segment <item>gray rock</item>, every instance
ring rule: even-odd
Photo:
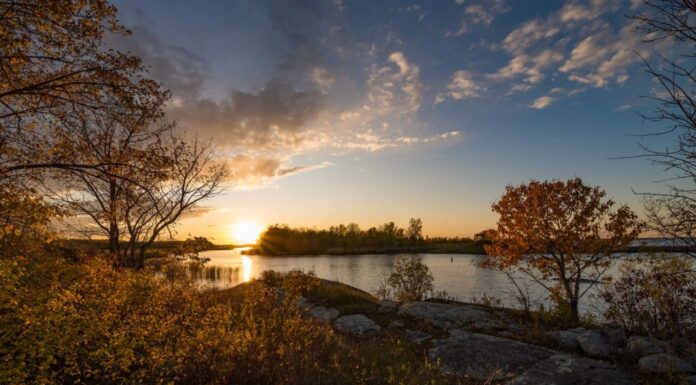
[[[607,384],[618,385],[633,385],[637,383],[626,373],[617,369],[606,362],[590,359],[572,356],[565,354],[556,354],[545,360],[540,361],[520,376],[509,382],[505,385],[603,385]]]
[[[399,320],[392,320],[388,326],[389,329],[394,329],[401,328],[405,327],[405,323],[403,321]]]
[[[325,323],[329,323],[333,320],[339,316],[339,311],[334,308],[326,308],[322,306],[317,306],[312,308],[309,312],[310,316],[311,316]]]
[[[506,325],[501,322],[497,320],[484,319],[475,321],[469,325],[470,330],[471,329],[489,332],[494,331],[499,331],[507,329]]]
[[[691,375],[693,376],[688,376],[685,381],[687,385],[696,385],[696,375]]]
[[[358,336],[364,336],[378,334],[382,328],[373,321],[362,314],[354,314],[340,317],[335,321],[334,326],[340,331],[347,334]]]
[[[579,346],[578,341],[578,333],[568,330],[561,331],[556,331],[548,332],[547,335],[552,338],[555,343],[560,347],[565,350],[574,351],[578,350]]]
[[[423,320],[443,329],[458,328],[470,323],[490,318],[489,313],[477,307],[453,305],[430,302],[412,302],[401,305],[398,313],[402,315],[406,315]]]
[[[411,341],[417,344],[420,344],[425,341],[433,337],[428,333],[418,330],[414,330],[406,329],[405,332],[406,337]]]
[[[385,313],[389,313],[394,312],[398,309],[399,303],[395,301],[387,300],[383,300],[379,302],[379,312]]]
[[[611,328],[603,330],[604,335],[606,335],[609,345],[610,345],[616,348],[623,348],[626,343],[626,335],[624,329],[620,328]]]
[[[696,368],[688,362],[670,354],[661,353],[643,357],[639,360],[638,365],[639,369],[644,372],[655,373],[688,374],[696,373]]]
[[[577,336],[577,341],[582,351],[591,356],[600,357],[607,357],[611,355],[612,351],[611,346],[607,343],[607,339],[603,336],[601,332],[597,330],[588,330]]]
[[[663,341],[641,336],[632,336],[628,338],[626,345],[626,352],[635,357],[641,357],[658,354],[666,352],[666,345]]]
[[[300,309],[304,311],[308,311],[312,309],[314,306],[314,304],[310,302],[309,301],[308,299],[302,296],[300,296],[295,300],[297,305]],[[285,292],[283,289],[283,296],[285,296]]]
[[[555,353],[548,349],[508,339],[459,330],[451,330],[449,338],[433,341],[432,347],[429,352],[431,359],[439,360],[443,373],[482,380],[492,377],[497,380],[518,376],[541,360],[549,358]]]

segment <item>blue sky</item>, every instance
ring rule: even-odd
[[[154,77],[172,90],[173,97],[166,110],[184,132],[213,138],[220,156],[234,171],[234,186],[183,222],[180,233],[210,236],[221,242],[229,241],[230,225],[242,221],[324,227],[339,223],[355,222],[366,227],[393,220],[404,226],[410,216],[423,218],[427,235],[469,236],[496,223],[489,205],[501,195],[506,185],[537,179],[580,177],[607,190],[609,196],[642,212],[639,200],[631,191],[656,191],[665,175],[642,159],[613,159],[640,153],[637,135],[662,128],[642,121],[637,112],[649,113],[653,105],[644,98],[658,92],[639,61],[672,50],[669,41],[646,45],[628,15],[641,11],[634,0],[557,1],[469,0],[409,1],[292,0],[278,1],[120,1],[116,2],[122,22],[134,32],[130,38],[113,38],[110,45],[140,55]],[[658,147],[670,138],[650,138],[647,144]]]

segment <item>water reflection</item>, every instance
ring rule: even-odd
[[[247,256],[242,255],[241,257],[242,263],[242,282],[247,282],[251,280],[252,274],[252,259]]]
[[[391,272],[397,255],[303,256],[281,257],[247,256],[240,254],[243,249],[207,251],[200,255],[210,259],[205,268],[216,269],[213,273],[200,275],[201,284],[222,288],[231,287],[258,277],[263,271],[274,270],[283,272],[299,268],[308,271],[313,270],[319,277],[343,282],[370,292],[377,291],[380,282]],[[498,271],[482,269],[475,266],[482,256],[461,254],[420,254],[421,259],[431,270],[435,280],[436,291],[444,290],[451,296],[462,301],[471,301],[484,295],[498,297],[502,300],[502,306],[517,306],[514,296],[515,288],[504,274]],[[547,294],[544,289],[533,283],[521,281],[522,286],[528,287],[532,298],[538,298],[537,304],[546,303]],[[585,296],[580,309],[596,313],[602,305],[590,296]],[[618,271],[617,265],[611,271]]]

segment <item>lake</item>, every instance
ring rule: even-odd
[[[211,259],[206,265],[207,273],[200,276],[200,284],[222,288],[231,287],[258,277],[263,271],[272,270],[284,272],[299,268],[305,271],[314,271],[318,277],[342,282],[369,292],[374,292],[384,278],[390,274],[399,255],[376,254],[343,256],[337,255],[299,256],[270,257],[254,255],[241,255],[242,248],[230,250],[218,250],[202,252],[199,256]],[[516,303],[512,296],[514,287],[503,273],[480,268],[475,265],[482,257],[478,255],[462,254],[417,254],[433,273],[435,290],[445,290],[451,296],[461,301],[469,302],[484,295],[501,298],[503,306],[515,307]],[[535,283],[524,281],[531,294],[530,298],[536,298],[538,303],[546,303],[546,292]],[[581,305],[581,310],[596,313],[602,304],[592,295],[586,295]],[[618,260],[609,274],[618,272],[618,265],[625,262]]]

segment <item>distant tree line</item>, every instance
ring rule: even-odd
[[[258,246],[254,251],[260,254],[268,255],[311,254],[377,253],[410,251],[425,252],[452,252],[483,253],[483,245],[487,243],[486,232],[479,233],[473,238],[451,238],[443,237],[431,238],[423,236],[423,221],[419,218],[412,218],[406,228],[402,228],[391,222],[364,230],[356,223],[343,224],[320,230],[308,228],[292,228],[287,225],[276,224],[268,227],[259,239]]]

